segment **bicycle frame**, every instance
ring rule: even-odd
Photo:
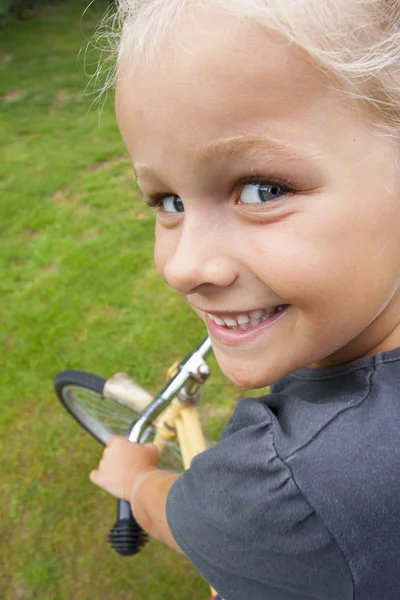
[[[157,432],[153,442],[156,446],[160,455],[168,441],[177,437],[181,451],[184,468],[188,469],[194,456],[207,449],[207,445],[204,436],[196,404],[192,406],[183,404],[179,398],[175,398],[165,411],[161,419],[157,423]]]

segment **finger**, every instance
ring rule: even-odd
[[[98,470],[92,470],[89,474],[89,478],[92,483],[97,484],[98,478],[98,474],[99,474]]]
[[[119,440],[126,440],[126,438],[122,436],[114,435],[110,437],[106,445],[106,448],[110,448],[113,445]]]
[[[159,456],[159,451],[156,445],[152,443],[146,443],[143,445],[153,451],[154,455],[158,462]]]
[[[91,482],[97,486],[103,488],[104,490],[104,485],[105,481],[103,476],[102,473],[98,470],[94,470],[89,474],[89,478]]]

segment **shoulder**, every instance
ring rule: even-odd
[[[347,442],[352,445],[352,436],[348,435],[347,427],[354,428],[358,422],[363,429],[368,428],[374,436],[377,432],[377,423],[389,426],[393,418],[396,422],[400,415],[398,398],[400,397],[400,348],[391,351],[360,359],[347,364],[328,369],[302,369],[284,378],[271,387],[271,395],[264,400],[275,414],[275,439],[280,455],[285,458],[311,443],[320,436],[331,435],[330,444],[324,446],[328,455],[332,450],[331,443],[337,438],[339,448],[344,449]]]
[[[275,406],[274,422],[274,443],[279,455],[292,474],[297,484],[314,508],[318,508],[325,519],[334,518],[336,510],[357,498],[357,507],[365,506],[372,514],[377,508],[377,504],[400,495],[400,479],[397,475],[400,458],[400,348],[372,357],[368,357],[337,368],[318,371],[304,369],[283,380],[273,387],[273,393],[267,402]],[[326,511],[320,509],[326,502]]]
[[[335,541],[294,480],[291,471],[278,454],[274,440],[273,414],[261,399],[248,398],[240,402],[222,436],[220,443],[194,459],[189,470],[180,477],[174,485],[167,500],[167,517],[173,536],[186,555],[223,596],[233,600],[245,598],[264,599],[270,594],[279,594],[288,587],[293,590],[275,598],[296,599],[299,587],[303,589],[304,597],[322,597],[327,600],[343,600],[351,597],[352,581],[350,572],[343,556]]]
[[[354,575],[357,595],[368,600],[380,597],[397,597],[400,593],[397,573],[398,557],[398,524],[400,520],[400,478],[397,473],[400,459],[400,350],[396,349],[329,372],[316,373],[307,381],[308,374],[305,370],[278,387],[279,393],[300,394],[302,402],[311,405],[303,410],[312,421],[303,434],[296,434],[296,441],[288,444],[282,424],[288,416],[282,418],[281,424],[277,423],[275,441],[282,459],[290,470],[297,485],[338,543]],[[320,400],[314,395],[317,388]],[[312,420],[310,406],[314,409]]]

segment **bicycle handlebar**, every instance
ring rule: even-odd
[[[124,500],[118,500],[117,509],[117,520],[108,535],[107,539],[112,548],[119,554],[123,556],[131,556],[137,554],[147,542],[149,538],[148,534],[138,525],[132,514],[130,503]]]
[[[204,358],[211,349],[211,340],[207,337],[196,350],[185,357],[180,363],[176,374],[143,412],[137,421],[132,424],[128,437],[129,441],[140,443],[141,438],[146,429],[172,400],[189,379],[203,383],[208,375],[202,368],[204,364]],[[117,511],[117,520],[108,535],[108,542],[115,551],[123,556],[131,556],[139,553],[150,537],[137,523],[132,514],[130,503],[124,500],[118,500]]]

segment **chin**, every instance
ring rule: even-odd
[[[274,378],[272,373],[256,373],[248,369],[242,368],[232,369],[231,365],[227,369],[223,364],[219,363],[220,368],[224,374],[229,380],[240,388],[255,389],[264,388],[276,382],[281,376],[280,374]],[[216,357],[218,362],[218,357]]]

